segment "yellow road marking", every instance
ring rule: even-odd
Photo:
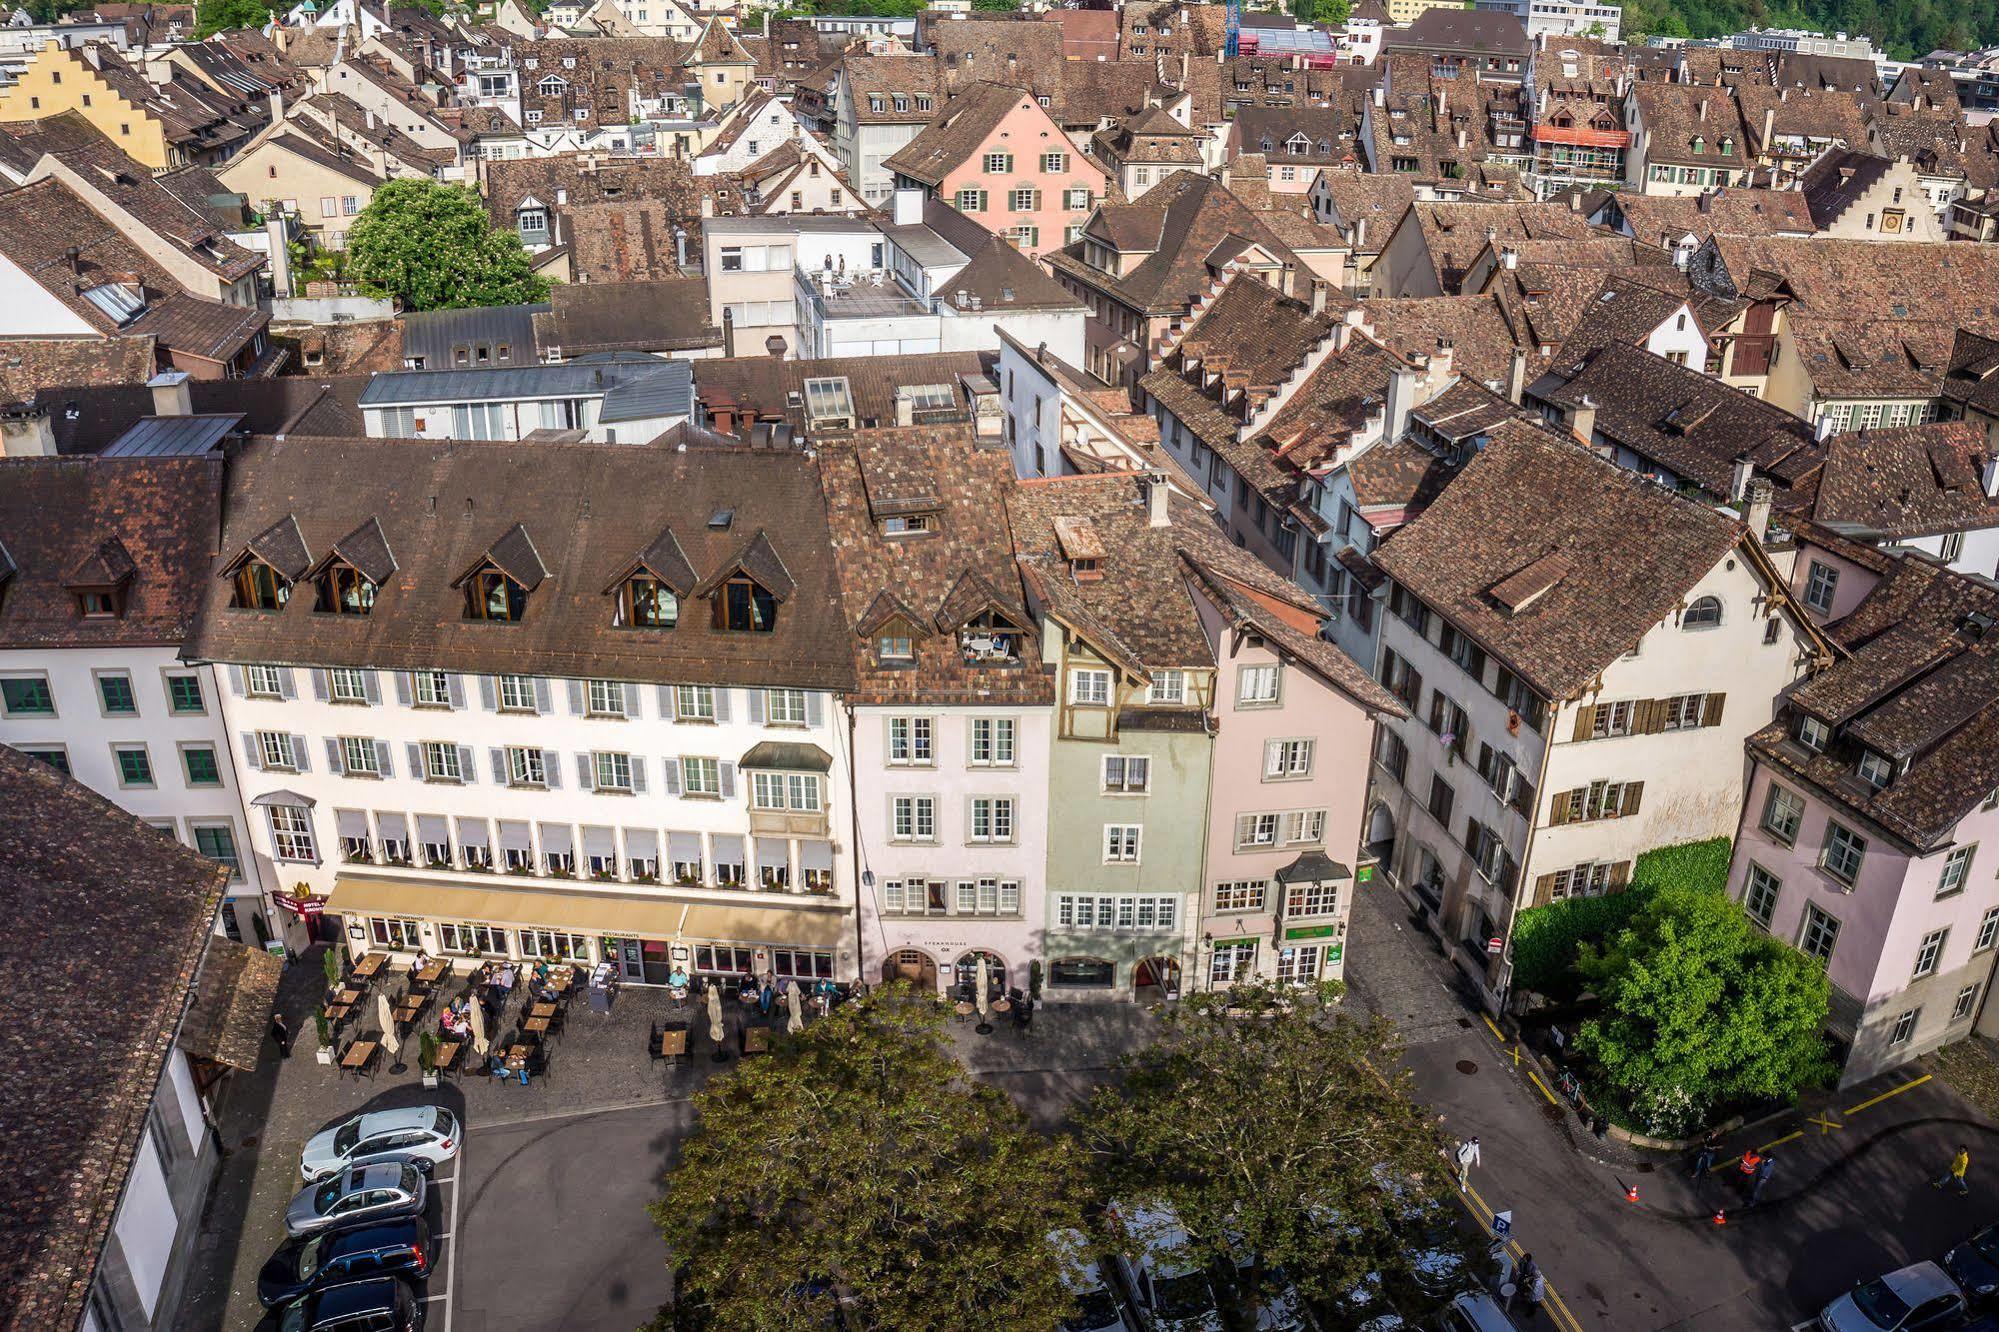
[[[1933,1075],[1927,1073],[1881,1094],[1856,1106],[1847,1108],[1843,1113],[1850,1117],[1855,1114],[1930,1081]]]
[[[1544,1271],[1545,1294],[1549,1307],[1557,1314],[1552,1321],[1566,1332],[1582,1332],[1580,1323],[1561,1299],[1552,1280],[1548,1280]],[[1477,1220],[1489,1230],[1494,1211],[1477,1192],[1475,1188],[1468,1185],[1457,1194]],[[1526,1254],[1517,1240],[1509,1235],[1503,1242],[1504,1249],[1517,1264]]]
[[[1514,1065],[1517,1069],[1521,1061],[1520,1046],[1516,1043],[1513,1047],[1512,1054]]]
[[[1777,1146],[1786,1144],[1803,1136],[1802,1130],[1798,1130],[1763,1145],[1756,1150],[1760,1152],[1766,1152]]]
[[[1822,1117],[1816,1116],[1807,1116],[1807,1122],[1820,1126],[1822,1137],[1835,1129],[1841,1129],[1845,1126],[1837,1121],[1832,1120],[1828,1114]]]
[[[1559,1106],[1560,1103],[1534,1071],[1528,1070],[1527,1075],[1536,1087],[1543,1095],[1551,1105]]]
[[[1485,1024],[1492,1033],[1496,1040],[1499,1040],[1503,1045],[1506,1039],[1488,1014],[1482,1014],[1481,1016]]]

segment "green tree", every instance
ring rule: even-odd
[[[204,38],[218,32],[261,27],[270,21],[273,11],[270,5],[261,0],[199,0],[197,7],[197,26],[195,32],[196,38]]]
[[[544,299],[548,283],[531,272],[529,257],[515,233],[493,229],[476,194],[467,188],[423,179],[398,179],[380,185],[348,234],[349,271],[361,281],[394,297],[405,310],[417,311],[526,303]]]
[[[847,1325],[871,1332],[1050,1327],[1072,1311],[1050,1231],[1078,1224],[1070,1187],[1077,1168],[1073,1147],[1038,1136],[1004,1094],[971,1079],[949,1050],[942,1006],[899,990],[839,1010],[813,1024],[776,1054],[712,1081],[695,1097],[695,1125],[652,1213],[677,1266],[681,1324],[754,1332],[824,1328],[838,1296]]]
[[[1290,12],[1301,21],[1336,26],[1345,24],[1351,8],[1349,0],[1290,0]]]
[[[1600,946],[1584,943],[1577,966],[1602,999],[1603,1013],[1582,1025],[1576,1045],[1638,1119],[1654,1132],[1681,1133],[1698,1126],[1711,1110],[1757,1099],[1790,1100],[1832,1072],[1823,1033],[1830,990],[1822,964],[1753,929],[1740,907],[1721,895],[1690,888],[1669,888],[1658,891],[1639,914]]]
[[[1408,1073],[1398,1070],[1399,1043],[1386,1020],[1361,1021],[1336,1008],[1337,984],[1280,990],[1254,985],[1190,995],[1169,1011],[1159,1040],[1123,1062],[1123,1085],[1101,1088],[1080,1115],[1080,1131],[1105,1197],[1127,1203],[1155,1201],[1169,1205],[1191,1237],[1192,1257],[1232,1269],[1249,1268],[1252,1288],[1270,1267],[1280,1267],[1312,1298],[1335,1298],[1356,1290],[1372,1273],[1398,1284],[1417,1248],[1410,1235],[1444,1220],[1441,1188],[1446,1171],[1434,1125],[1413,1098]]]

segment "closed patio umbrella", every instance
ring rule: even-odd
[[[720,987],[719,981],[711,981],[707,987],[707,1003],[709,1018],[710,1037],[716,1048],[714,1058],[717,1063],[727,1059],[727,1053],[724,1047],[725,1033]]]
[[[475,994],[469,1008],[471,1039],[474,1050],[479,1056],[484,1056],[489,1052],[490,1042],[487,1032],[483,1005]]]
[[[979,1022],[976,1029],[982,1034],[990,1034],[992,1029],[987,1020],[990,1002],[988,992],[990,980],[988,959],[982,954],[978,957],[976,973],[976,991],[975,1000],[979,1017]]]
[[[391,1071],[396,1071],[402,1067],[399,1059],[401,1043],[396,1031],[396,1027],[390,1002],[385,991],[378,991],[378,1020],[382,1028],[381,1045],[395,1062]]]
[[[794,1034],[800,1032],[803,1026],[799,985],[795,983],[787,988],[787,1004],[788,1008],[787,1031]]]

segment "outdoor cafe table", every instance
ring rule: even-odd
[[[351,1045],[341,1061],[340,1066],[343,1072],[350,1072],[358,1076],[365,1072],[379,1051],[378,1042],[371,1040],[357,1040]]]
[[[558,994],[566,993],[572,986],[574,982],[574,972],[567,967],[562,967],[553,972],[546,983],[549,989]]]
[[[546,1016],[531,1016],[523,1022],[523,1031],[539,1036],[546,1035],[551,1019]]]
[[[669,1027],[661,1032],[660,1056],[668,1059],[686,1056],[687,1052],[688,1032],[685,1027]]]
[[[1009,1000],[1002,998],[992,1002],[990,1006],[992,1012],[999,1014],[1004,1014],[1011,1011],[1012,1006]]]
[[[538,1002],[532,1005],[529,1010],[529,1016],[533,1018],[551,1018],[556,1015],[557,1009],[554,1003]]]
[[[446,959],[433,959],[417,972],[415,979],[424,986],[434,985],[448,973],[450,965]]]
[[[504,1065],[510,1072],[519,1072],[523,1070],[534,1047],[527,1044],[517,1044],[508,1048],[505,1055]]]
[[[398,1001],[394,1010],[396,1020],[403,1023],[414,1022],[426,1002],[423,995],[409,995]]]
[[[759,1025],[748,1025],[743,1028],[742,1039],[743,1054],[760,1054],[769,1052],[769,1028]]]
[[[323,1010],[326,1017],[330,1022],[337,1023],[345,1021],[353,1011],[354,1006],[353,1002],[341,1002],[326,1005]]]
[[[357,987],[349,986],[342,986],[335,995],[335,1003],[351,1006],[358,1003],[363,997],[363,990]]]
[[[463,1047],[463,1042],[453,1040],[441,1043],[437,1048],[434,1060],[434,1067],[440,1071],[447,1071],[452,1067]]]
[[[371,979],[387,964],[388,958],[385,953],[369,953],[353,966],[353,975],[363,979]]]

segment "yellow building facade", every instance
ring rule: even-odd
[[[124,152],[150,169],[161,170],[184,164],[184,157],[168,141],[164,125],[144,107],[127,100],[78,52],[51,42],[30,62],[16,83],[0,92],[0,122],[38,120],[69,110],[78,114]]]

